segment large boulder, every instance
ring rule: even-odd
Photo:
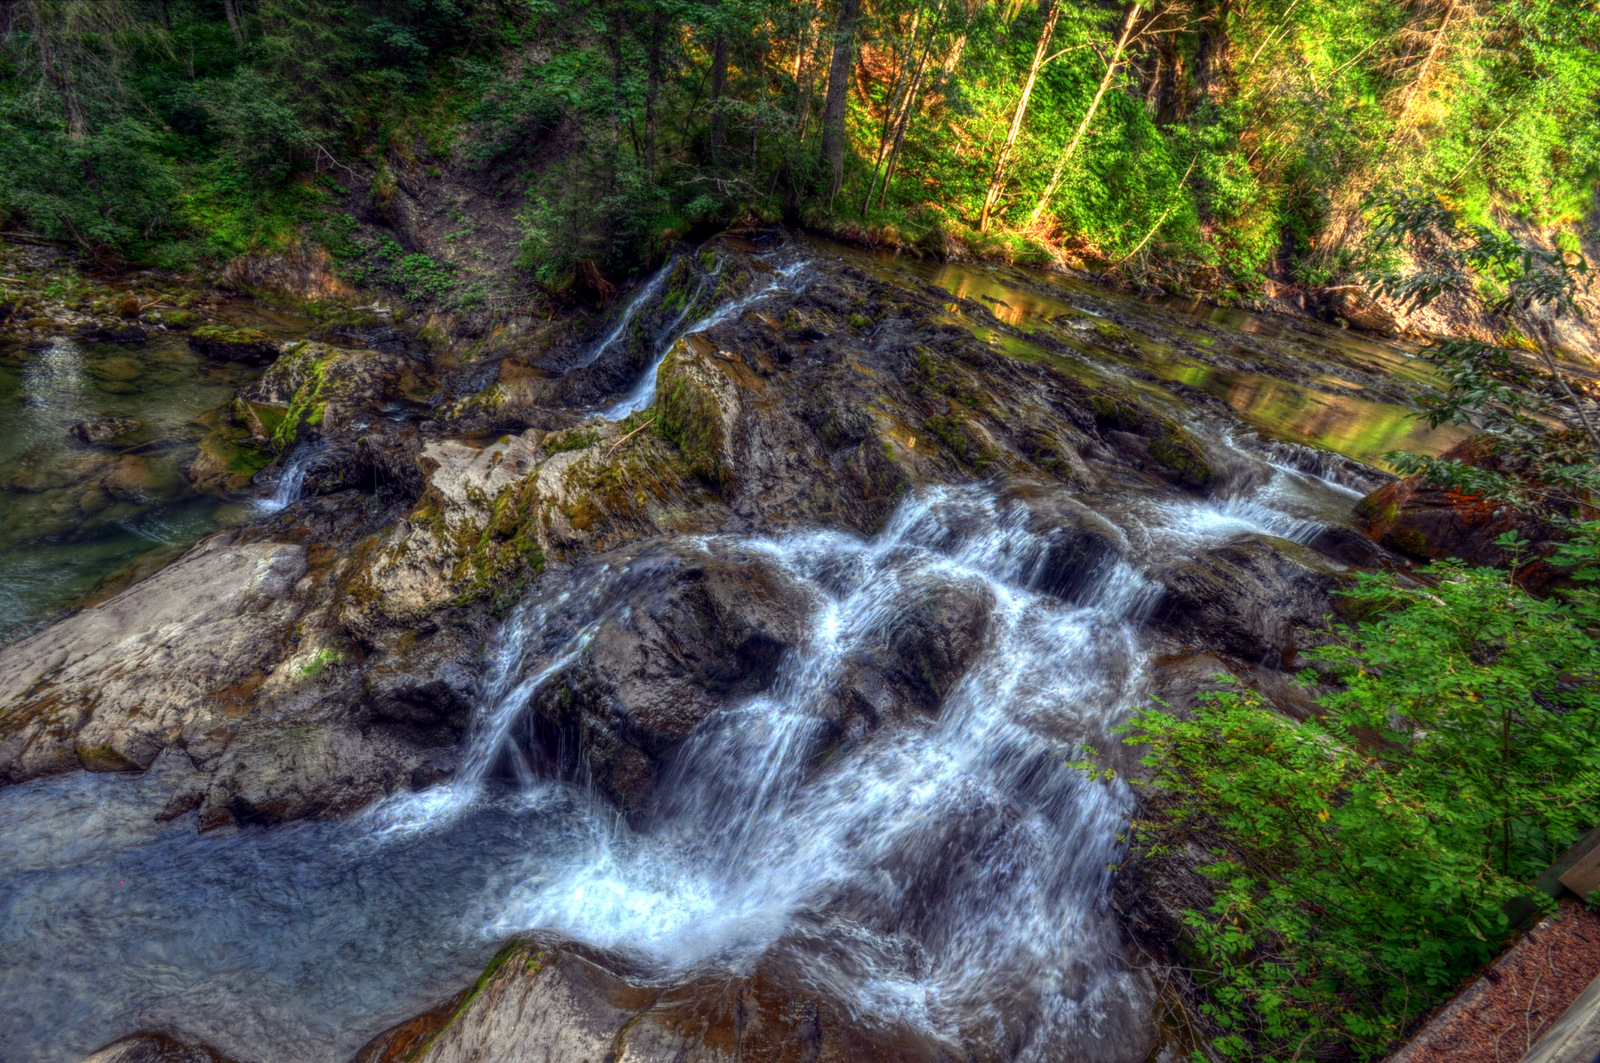
[[[580,750],[597,786],[624,812],[635,816],[647,810],[661,775],[678,747],[704,719],[723,708],[773,686],[782,657],[800,641],[811,604],[804,590],[776,565],[756,555],[683,552],[635,560],[633,582],[605,616],[578,660],[542,688],[532,706],[537,731],[559,740],[540,745]]]
[[[1269,536],[1250,534],[1158,568],[1151,576],[1165,588],[1150,617],[1153,625],[1186,645],[1273,668],[1292,668],[1299,651],[1320,641],[1328,618],[1338,611],[1339,604],[1332,592],[1349,582],[1347,567],[1298,544]]]
[[[169,1034],[152,1032],[136,1034],[119,1040],[99,1050],[85,1059],[81,1063],[230,1063],[225,1057],[208,1046],[179,1039]]]
[[[741,975],[714,973],[673,983],[651,979],[621,957],[552,937],[515,940],[501,950],[472,987],[434,1010],[384,1032],[357,1053],[351,1063],[466,1063],[491,1060],[497,1063],[731,1063],[949,1063],[953,1046],[899,1024],[861,1022],[848,1002],[834,999],[778,958],[769,956]]]
[[[1529,560],[1536,562],[1518,573],[1524,581],[1541,587],[1555,575],[1541,562],[1554,548],[1552,525],[1537,512],[1520,510],[1502,503],[1434,485],[1418,474],[1386,484],[1364,497],[1355,508],[1356,517],[1365,522],[1367,534],[1382,545],[1416,559],[1432,561],[1456,558],[1473,565],[1504,567],[1511,563],[1511,556],[1496,540],[1511,531],[1534,545]],[[1494,469],[1498,463],[1481,440],[1466,440],[1445,453],[1445,458]]]
[[[303,545],[248,541],[227,533],[200,544],[181,561],[119,595],[0,651],[0,781],[11,782],[80,767],[98,771],[142,770],[188,729],[239,711],[243,695],[259,686],[303,609],[293,590],[308,569]]]

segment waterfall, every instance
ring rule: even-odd
[[[525,876],[481,912],[483,932],[495,938],[531,928],[554,928],[589,943],[631,951],[676,971],[709,960],[737,963],[775,946],[802,955],[813,976],[854,998],[864,1010],[952,1037],[980,1026],[994,1036],[1018,1019],[1035,1032],[1020,1059],[1048,1060],[1064,1039],[1094,1041],[1133,1028],[1142,990],[1117,960],[1117,933],[1105,906],[1130,801],[1123,785],[1092,782],[1066,766],[1086,743],[1097,744],[1136,698],[1146,675],[1137,629],[1157,590],[1128,564],[1108,564],[1088,606],[1070,605],[1035,591],[1050,542],[1029,529],[1022,506],[1004,507],[986,487],[934,488],[905,503],[874,540],[823,530],[762,539],[707,538],[700,548],[733,547],[782,567],[815,604],[803,643],[784,660],[772,689],[705,721],[681,749],[659,790],[657,815],[638,833],[618,824],[596,797],[565,859],[530,861]],[[478,721],[456,780],[444,787],[397,800],[373,816],[385,829],[411,832],[450,821],[483,795],[489,774],[516,775],[526,800],[549,800],[562,784],[527,772],[513,736],[534,692],[582,652],[605,610],[620,608],[641,560],[588,573],[560,595],[527,603],[509,620],[490,661]],[[992,603],[986,646],[936,714],[882,732],[824,769],[830,734],[821,713],[851,662],[888,638],[931,589],[953,587]]]
[[[602,416],[615,421],[649,407],[655,401],[655,391],[658,372],[674,344],[681,336],[677,334],[677,328],[698,299],[698,295],[686,301],[683,312],[663,337],[658,338],[656,355],[650,365],[626,395],[601,412]],[[774,270],[771,280],[764,286],[724,305],[692,329],[691,333],[703,332],[726,321],[735,319],[752,306],[776,292],[803,290],[805,284],[793,285],[794,278],[808,265],[808,260],[802,259]]]
[[[305,479],[310,466],[326,449],[324,445],[312,443],[302,445],[293,451],[283,463],[274,481],[272,494],[256,503],[259,510],[264,513],[275,513],[298,501],[304,492]]]
[[[670,273],[677,258],[673,258],[653,275],[638,291],[630,301],[618,321],[612,332],[599,344],[592,349],[575,367],[584,367],[593,364],[599,357],[622,337],[627,327],[637,313],[648,301]]]

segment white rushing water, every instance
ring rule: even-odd
[[[1084,1059],[1115,1058],[1120,1034],[1139,1028],[1143,983],[1117,960],[1117,932],[1105,906],[1130,802],[1124,786],[1089,780],[1064,765],[1080,756],[1080,745],[1115,746],[1108,732],[1139,699],[1147,672],[1138,629],[1159,590],[1128,564],[1109,563],[1079,607],[1034,591],[1049,542],[1026,528],[1023,508],[1001,509],[990,488],[933,488],[904,503],[882,534],[870,540],[826,530],[766,539],[706,539],[703,548],[730,547],[775,561],[807,589],[815,606],[804,643],[784,661],[773,689],[704,722],[680,750],[658,793],[658,810],[647,826],[634,832],[594,797],[565,860],[540,855],[481,912],[481,931],[492,938],[545,927],[679,971],[706,961],[739,966],[773,947],[803,956],[808,976],[878,1019],[905,1022],[950,1039],[1000,1038],[1002,1030],[1028,1030],[1013,1059],[1054,1061],[1072,1043]],[[492,664],[481,714],[462,769],[453,784],[382,806],[371,818],[388,835],[440,830],[480,799],[492,765],[513,763],[524,801],[572,811],[566,784],[534,776],[514,739],[533,693],[584,649],[603,611],[624,599],[632,565],[595,571],[559,597],[528,602],[507,624]],[[954,586],[993,600],[987,646],[933,718],[880,732],[844,755],[830,760],[825,706],[853,660],[886,641],[932,590]],[[1149,557],[1182,554],[1248,532],[1303,536],[1320,526],[1273,508],[1292,493],[1272,477],[1248,498],[1192,503],[1152,497],[1125,509],[1124,532]]]
[[[658,372],[674,344],[682,338],[678,331],[691,309],[698,303],[706,285],[716,280],[718,274],[714,273],[703,279],[695,294],[686,299],[678,317],[656,338],[656,354],[649,366],[627,394],[602,411],[602,416],[612,420],[620,420],[653,404]],[[801,291],[805,288],[804,281],[796,281],[808,264],[807,260],[802,259],[774,269],[765,285],[720,307],[711,315],[691,328],[687,334],[703,332],[726,321],[733,320],[758,303],[776,293]]]
[[[311,465],[326,449],[322,444],[313,443],[302,445],[292,452],[287,461],[283,462],[278,471],[270,495],[257,501],[257,508],[264,513],[278,512],[300,499],[304,492],[306,475]]]
[[[629,302],[611,333],[588,353],[582,360],[577,363],[577,368],[591,365],[620,339],[640,309],[645,306],[669,275],[677,259],[673,258],[646,281]]]

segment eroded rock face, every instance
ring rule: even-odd
[[[811,604],[805,592],[776,565],[751,555],[669,554],[634,563],[639,572],[628,594],[602,621],[580,660],[541,690],[532,707],[536,728],[546,736],[540,747],[581,750],[596,785],[627,814],[642,814],[675,750],[703,720],[720,709],[772,687],[783,658],[801,639]]]
[[[1166,588],[1152,615],[1153,624],[1190,645],[1276,668],[1292,668],[1298,651],[1313,643],[1339,605],[1331,592],[1348,580],[1345,567],[1295,543],[1267,536],[1248,535],[1158,569],[1152,576]]]

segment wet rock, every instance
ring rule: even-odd
[[[531,705],[539,729],[558,736],[558,743],[582,752],[596,784],[625,814],[638,815],[647,810],[659,777],[677,748],[704,719],[737,701],[768,689],[777,677],[779,662],[800,638],[810,605],[805,592],[775,565],[757,556],[684,553],[635,560],[636,582],[624,600],[602,622],[579,662],[549,682]]]
[[[848,664],[835,696],[838,700],[833,726],[849,741],[886,724],[906,722],[918,713],[934,713],[985,648],[995,598],[986,584],[973,580],[949,580],[927,584],[897,614],[887,620],[875,649]]]
[[[893,1060],[899,1063],[949,1063],[952,1047],[897,1024],[866,1023],[853,1018],[848,1003],[830,997],[777,956],[764,959],[746,974],[715,974],[667,985],[648,978],[620,956],[548,936],[513,941],[501,950],[472,987],[434,1010],[384,1032],[358,1052],[351,1063],[386,1063],[403,1058],[421,1063],[466,1063],[477,1060],[589,1063],[607,1058],[635,1063],[790,1063],[856,1063]]]
[[[183,492],[183,481],[167,464],[142,456],[129,454],[118,459],[117,465],[102,479],[101,486],[112,497],[130,501],[145,502],[172,499]]]
[[[136,358],[120,356],[91,359],[85,363],[85,368],[89,375],[101,382],[131,383],[140,379],[144,374],[144,367]]]
[[[1456,557],[1472,565],[1506,567],[1512,558],[1495,540],[1509,531],[1532,543],[1531,562],[1522,572],[1522,578],[1538,588],[1549,584],[1555,575],[1542,560],[1554,549],[1551,525],[1536,512],[1523,512],[1507,505],[1430,484],[1419,474],[1384,485],[1361,500],[1355,508],[1356,517],[1365,523],[1367,533],[1380,544],[1416,559],[1432,561]],[[1496,461],[1480,441],[1470,439],[1449,450],[1444,457],[1494,469]]]
[[[231,1063],[227,1058],[208,1046],[176,1038],[166,1033],[140,1033],[119,1040],[84,1059],[81,1063]]]
[[[324,815],[352,813],[409,782],[420,756],[388,731],[364,730],[345,720],[298,722],[242,733],[232,742],[219,761],[208,765],[212,777],[200,807],[200,829],[235,823],[276,823]]]
[[[1123,392],[1105,389],[1089,398],[1096,422],[1102,428],[1131,433],[1142,438],[1149,456],[1162,468],[1175,475],[1180,482],[1191,487],[1204,487],[1212,481],[1214,473],[1202,449],[1187,431],[1170,418],[1155,413]]]
[[[143,422],[130,418],[108,418],[102,420],[79,423],[68,430],[68,434],[74,439],[86,445],[110,443],[117,437],[124,436],[136,431],[143,426]]]
[[[1153,571],[1152,577],[1165,586],[1150,623],[1190,645],[1274,668],[1292,668],[1299,650],[1315,643],[1339,604],[1331,592],[1349,581],[1345,567],[1294,543],[1264,535],[1246,535]]]
[[[1027,511],[1026,530],[1047,539],[1046,553],[1039,562],[1032,584],[1035,589],[1073,603],[1085,603],[1124,555],[1127,544],[1120,530],[1089,506],[1057,488],[1025,482],[1010,487],[1000,497],[1001,506],[1022,505]]]
[[[149,335],[148,331],[137,324],[125,322],[115,324],[91,326],[81,331],[83,338],[98,342],[122,344],[133,344],[146,342]]]
[[[80,452],[61,455],[54,446],[36,446],[18,456],[5,466],[0,478],[0,487],[17,492],[42,492],[83,485],[104,475],[113,467],[117,459],[102,452]]]
[[[265,364],[278,358],[279,345],[257,330],[232,328],[225,326],[202,326],[192,331],[188,340],[189,346],[209,358],[221,361]]]

